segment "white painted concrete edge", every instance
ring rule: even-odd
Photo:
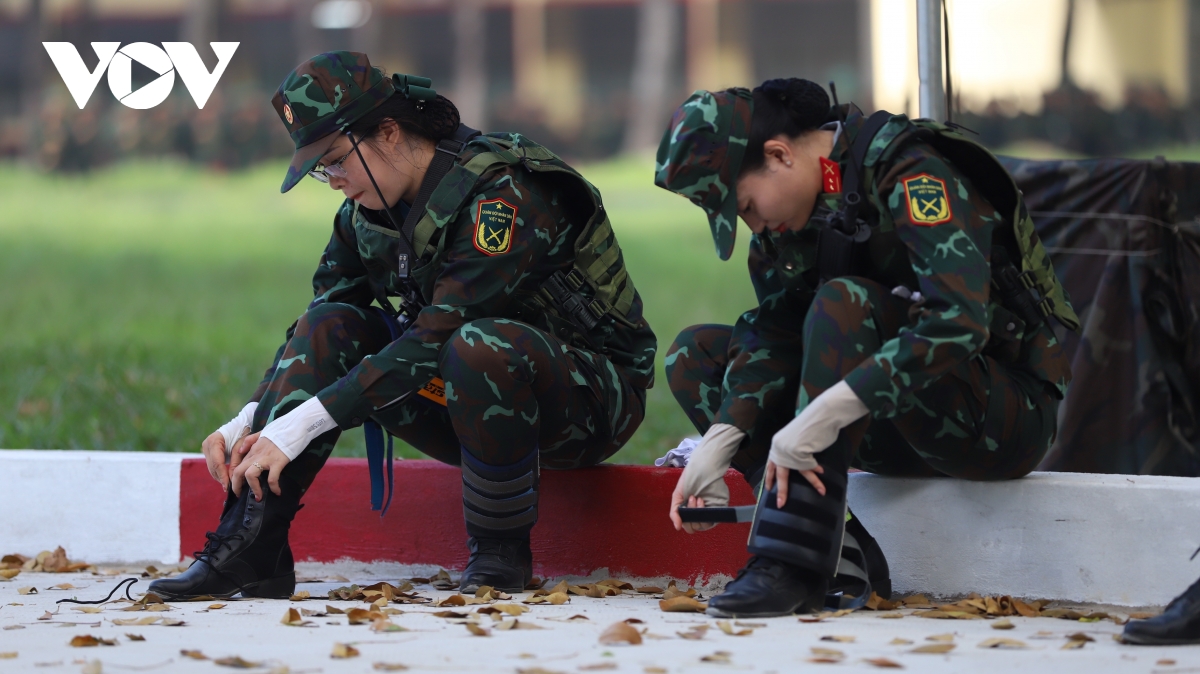
[[[1192,478],[1056,473],[1035,473],[1021,480],[983,483],[948,479],[905,479],[853,474],[849,494],[850,505],[888,555],[895,590],[951,595],[973,592],[1128,606],[1163,605],[1200,577],[1200,561],[1189,564],[1189,558],[1200,543],[1200,480]]]
[[[54,450],[0,450],[0,555],[15,552],[31,554],[64,546],[70,558],[99,564],[141,562],[176,563],[180,555],[180,462],[189,455],[169,453]]]
[[[888,555],[895,591],[950,596],[974,592],[1125,606],[1162,605],[1200,576],[1200,562],[1189,564],[1188,559],[1200,542],[1200,480],[1190,478],[1054,473],[1035,473],[1022,480],[988,483],[943,479],[888,478],[865,474],[851,475],[850,504]],[[31,553],[64,545],[70,557],[100,564],[173,563],[178,561],[180,464],[185,454],[38,450],[0,450],[0,552]],[[345,561],[333,566],[380,567],[380,563]],[[713,577],[705,585],[714,588],[726,579]]]

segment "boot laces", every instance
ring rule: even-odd
[[[223,547],[228,547],[232,548],[234,542],[244,540],[245,530],[240,530],[230,534],[219,534],[215,532],[206,532],[207,542],[202,550],[193,552],[194,559],[209,562],[211,558],[217,554]]]

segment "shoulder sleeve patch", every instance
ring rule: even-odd
[[[944,180],[925,173],[903,179],[908,214],[912,223],[919,226],[931,226],[948,222],[953,218]]]
[[[496,255],[508,252],[511,248],[514,229],[518,209],[504,200],[498,198],[480,202],[477,207],[473,243],[476,249],[487,255]]]

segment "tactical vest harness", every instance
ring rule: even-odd
[[[1078,331],[1080,323],[1053,268],[1014,180],[989,150],[945,124],[923,119],[910,121],[906,116],[879,111],[865,121],[852,145],[843,183],[843,207],[830,218],[829,227],[822,230],[819,238],[817,262],[821,280],[862,273],[866,262],[866,244],[871,228],[858,213],[870,191],[875,166],[893,157],[909,143],[919,141],[929,144],[967,176],[1002,218],[1003,226],[993,229],[992,281],[999,292],[1001,303],[1031,325],[1037,325],[1052,316],[1070,330]]]

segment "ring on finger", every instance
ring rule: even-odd
[[[258,461],[252,462],[252,466],[256,468],[261,472],[263,472],[264,468],[262,467]]]

